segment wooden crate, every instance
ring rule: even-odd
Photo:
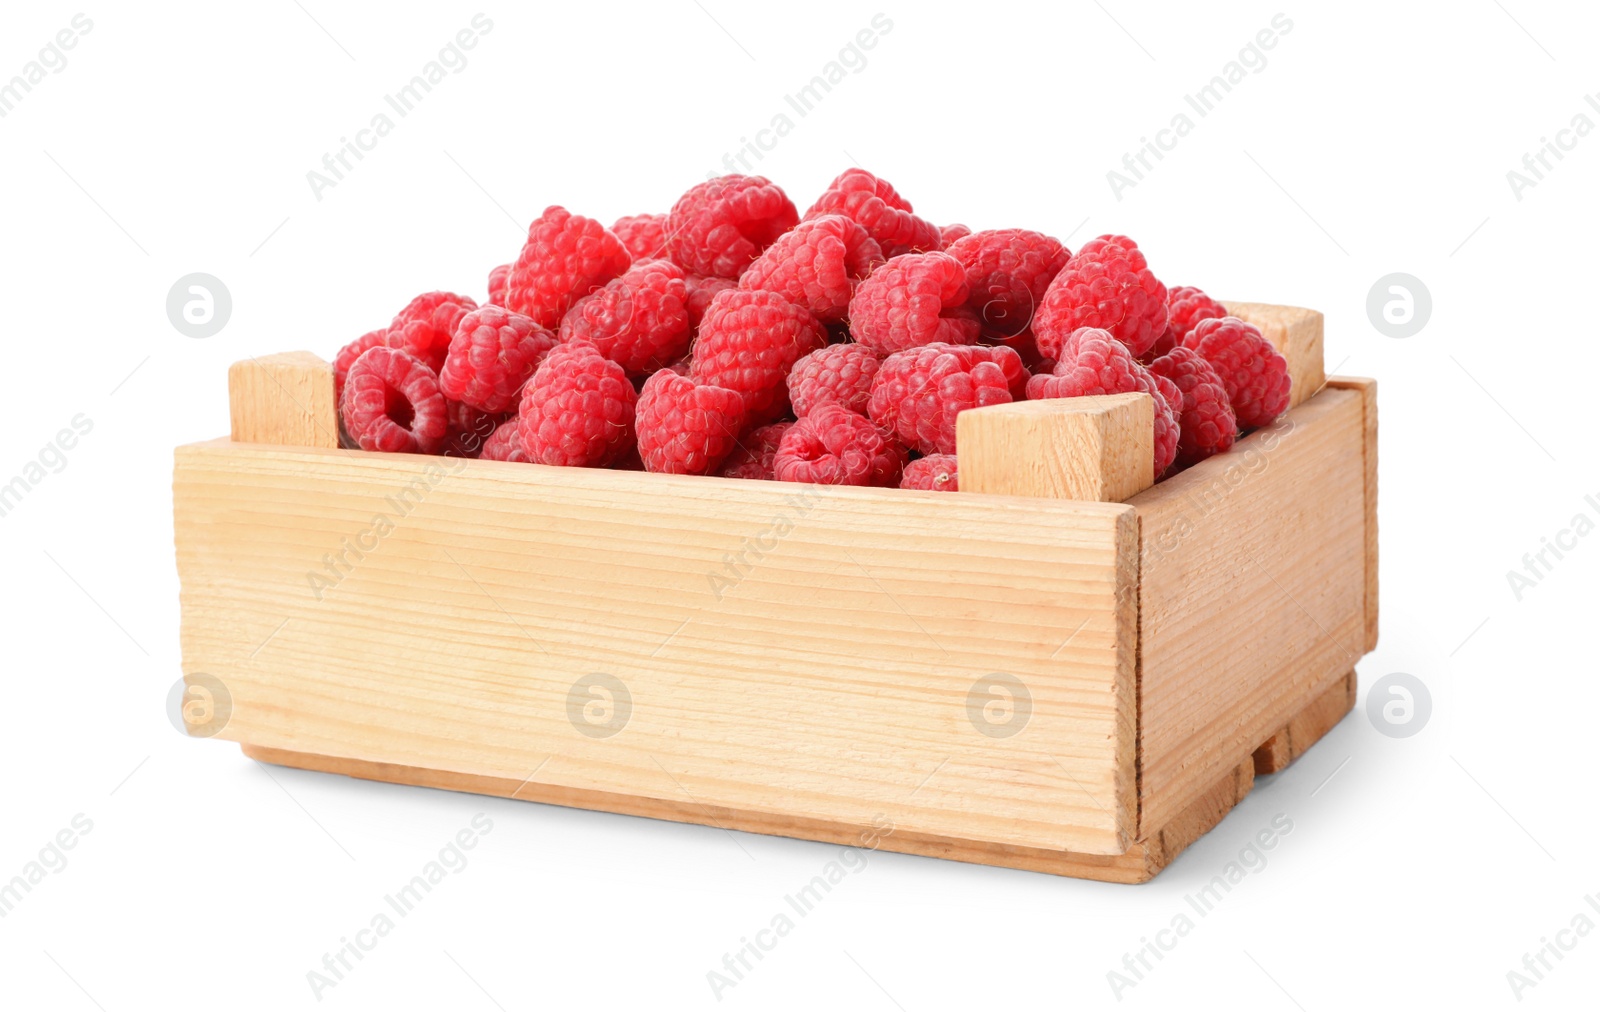
[[[232,707],[219,734],[261,761],[370,778],[841,843],[1121,882],[1146,881],[1225,815],[1261,774],[1285,767],[1352,708],[1355,661],[1374,646],[1377,630],[1375,383],[1322,377],[1322,315],[1306,310],[1237,303],[1291,359],[1295,406],[1281,421],[1189,471],[1149,488],[1151,402],[1143,395],[1025,403],[964,412],[959,423],[961,494],[799,485],[340,450],[330,366],[305,352],[240,362],[231,373],[233,437],[178,449],[174,488],[184,673],[191,684],[223,685]]]

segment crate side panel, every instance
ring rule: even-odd
[[[1242,762],[1307,703],[1346,674],[1365,651],[1366,523],[1364,407],[1359,393],[1327,388],[1273,425],[1242,440],[1233,452],[1202,463],[1130,500],[1140,513],[1142,535],[1140,607],[1140,822],[1142,829],[1160,828],[1222,773]]]
[[[180,449],[175,488],[185,671],[221,677],[234,699],[223,737],[259,746],[770,814],[787,813],[861,827],[885,817],[907,830],[987,842],[1120,855],[1133,840],[1135,706],[1130,593],[1137,564],[1134,511],[1125,505],[807,486],[217,443]]]

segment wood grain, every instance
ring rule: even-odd
[[[1316,394],[1326,382],[1324,359],[1324,318],[1321,312],[1309,309],[1244,302],[1225,302],[1230,313],[1256,326],[1262,333],[1287,359],[1291,378],[1290,407],[1297,406]]]
[[[1366,580],[1365,603],[1366,629],[1365,649],[1369,652],[1376,648],[1379,634],[1379,605],[1378,434],[1377,381],[1365,378],[1336,376],[1329,379],[1328,386],[1335,389],[1353,390],[1360,393],[1363,400],[1365,436],[1364,447],[1365,479],[1365,510]]]
[[[1129,500],[1140,512],[1140,830],[1165,826],[1227,770],[1235,767],[1352,667],[1364,651],[1366,575],[1365,407],[1360,392],[1327,388],[1274,424],[1245,438],[1231,452],[1203,462]]]
[[[234,714],[221,736],[260,747],[332,756],[744,813],[751,818],[799,817],[853,828],[885,815],[906,831],[990,844],[1118,856],[1134,841],[1137,526],[1131,506],[1046,499],[811,486],[318,449],[290,449],[219,441],[179,449],[174,487],[185,672],[217,675],[231,690]],[[613,737],[589,737],[578,725],[610,724],[625,707],[602,686],[573,697],[574,683],[597,673],[621,680],[631,697],[631,715]],[[1031,696],[1031,714],[1009,738],[979,733],[1020,713],[1016,682]]]
[[[958,471],[961,491],[1120,503],[1153,484],[1153,437],[1154,401],[1141,393],[1015,402],[965,411],[957,416]]]
[[[331,448],[338,446],[338,423],[334,395],[333,366],[310,352],[288,352],[239,361],[231,367],[228,374],[232,439],[236,442]]]
[[[1281,772],[1336,726],[1353,707],[1356,699],[1357,677],[1352,670],[1315,698],[1254,752],[1254,771],[1257,776]]]

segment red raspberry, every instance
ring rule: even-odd
[[[675,204],[668,217],[668,248],[671,259],[687,272],[734,279],[771,243],[799,222],[795,206],[778,186],[761,176],[726,175],[699,184],[689,189]]]
[[[525,462],[531,461],[522,450],[518,419],[512,418],[498,426],[484,442],[479,459],[490,460]]]
[[[688,274],[686,278],[687,299],[686,304],[691,329],[697,333],[705,312],[715,295],[722,291],[738,287],[737,281],[731,279]]]
[[[905,468],[899,486],[903,489],[913,489],[937,491],[958,491],[957,457],[953,454],[933,454],[911,461]]]
[[[1175,459],[1179,437],[1178,413],[1182,400],[1181,393],[1170,380],[1153,375],[1134,358],[1128,347],[1103,329],[1081,328],[1070,336],[1061,350],[1062,356],[1051,374],[1034,376],[1027,383],[1027,399],[1034,400],[1138,392],[1149,394],[1154,401],[1154,477],[1157,481]]]
[[[1000,229],[973,233],[952,243],[945,251],[964,267],[969,291],[968,304],[980,320],[985,338],[1002,342],[1020,336],[1029,330],[1035,308],[1070,256],[1070,252],[1058,241],[1041,233],[1022,229]]]
[[[443,364],[451,341],[462,318],[478,306],[471,298],[441,291],[419,295],[397,314],[389,327],[387,342],[389,346],[403,351],[422,361],[430,369],[437,373]]]
[[[1196,352],[1179,346],[1150,364],[1148,369],[1155,375],[1172,381],[1180,391],[1181,403],[1179,410],[1180,437],[1175,465],[1181,469],[1230,448],[1236,439],[1237,421],[1222,380],[1213,367]]]
[[[1289,407],[1291,384],[1287,361],[1256,327],[1235,316],[1201,320],[1184,340],[1183,347],[1193,349],[1214,368],[1222,381],[1240,428],[1251,429],[1269,424]]]
[[[891,257],[910,252],[937,251],[943,246],[940,228],[912,214],[912,205],[898,194],[888,182],[863,169],[851,168],[839,175],[805,214],[806,219],[826,214],[842,214],[859,222],[880,245],[885,256]]]
[[[691,338],[687,302],[688,292],[682,270],[665,259],[638,261],[626,273],[575,303],[562,320],[559,335],[562,344],[583,339],[594,344],[602,355],[618,363],[631,375],[646,375],[687,353]]]
[[[1190,286],[1178,286],[1168,290],[1169,329],[1175,337],[1180,344],[1203,319],[1220,318],[1230,315],[1226,306],[1214,299],[1198,288]]]
[[[488,305],[504,306],[504,302],[508,278],[514,265],[508,263],[493,268],[488,277]]]
[[[440,452],[446,456],[469,458],[478,458],[487,439],[508,416],[504,413],[489,413],[467,404],[451,399],[446,396],[446,407],[448,426],[445,444]]]
[[[507,279],[504,306],[529,317],[546,329],[554,330],[574,302],[626,271],[633,260],[620,240],[596,220],[571,214],[560,206],[550,206],[529,227],[528,238]]]
[[[702,475],[712,473],[735,448],[742,425],[744,402],[739,393],[709,384],[700,384],[664,368],[645,381],[637,403],[635,421],[639,450],[645,470],[652,472]]]
[[[1020,400],[1027,384],[1027,373],[1015,351],[1004,347],[932,344],[896,353],[884,360],[874,379],[867,410],[871,419],[897,435],[906,445],[923,454],[956,453],[956,417],[962,410]]]
[[[521,388],[542,358],[556,343],[556,337],[527,317],[490,304],[463,316],[452,339],[439,377],[440,387],[446,397],[467,404],[484,412],[499,414],[516,409]]]
[[[908,458],[906,450],[889,434],[864,416],[832,404],[820,407],[793,425],[783,436],[774,459],[774,474],[777,480],[821,484],[895,487]]]
[[[739,278],[739,288],[772,291],[812,311],[822,322],[842,321],[856,284],[884,259],[880,247],[857,222],[841,215],[825,215],[803,221],[768,247]]]
[[[749,479],[774,480],[774,463],[777,450],[785,433],[793,426],[793,422],[784,421],[756,428],[742,437],[736,448],[727,459],[719,473],[723,477]]]
[[[435,374],[422,361],[396,348],[381,345],[367,350],[354,362],[347,375],[340,411],[345,430],[361,449],[382,452],[435,453],[443,446],[449,426],[445,396],[440,392]]]
[[[343,347],[337,354],[334,364],[336,387],[336,401],[341,400],[348,371],[360,355],[370,348],[385,345],[387,341],[388,327],[368,332],[368,333]]]
[[[1167,325],[1167,288],[1149,271],[1144,255],[1130,238],[1109,234],[1090,241],[1070,258],[1050,285],[1034,315],[1033,327],[1042,354],[1059,360],[1062,344],[1076,331],[1084,327],[1104,329],[1128,346],[1136,356],[1145,352],[1161,336]]]
[[[942,248],[946,249],[956,241],[972,233],[971,229],[963,224],[951,224],[944,226],[940,229],[941,235]]]
[[[899,255],[879,267],[859,285],[849,304],[849,328],[856,341],[881,357],[915,347],[937,343],[972,344],[979,338],[980,326],[974,313],[967,309],[968,291],[965,270],[953,257],[938,251]]]
[[[880,366],[880,358],[859,343],[833,344],[809,353],[798,361],[788,375],[787,386],[794,413],[801,418],[822,404],[835,403],[858,413],[865,414],[873,380]]]
[[[707,308],[693,351],[691,378],[738,392],[744,397],[750,424],[763,424],[777,419],[789,410],[789,399],[785,381],[794,364],[807,353],[823,346],[827,337],[821,325],[810,312],[771,292],[736,289],[719,293]]]
[[[524,387],[518,419],[523,451],[533,462],[565,466],[604,467],[631,447],[634,441],[633,424],[637,394],[622,368],[599,354],[593,346],[582,342],[559,345],[549,353]]]
[[[642,214],[620,218],[612,225],[611,230],[636,260],[663,258],[667,256],[667,214]]]

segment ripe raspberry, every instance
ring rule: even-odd
[[[620,218],[612,225],[611,230],[636,260],[666,258],[667,214],[643,214]]]
[[[1042,354],[1059,360],[1061,346],[1076,331],[1084,327],[1104,329],[1128,346],[1136,356],[1145,352],[1161,336],[1167,325],[1167,288],[1149,271],[1144,255],[1130,238],[1109,234],[1090,241],[1070,258],[1050,285],[1034,315],[1033,327]]]
[[[820,407],[793,425],[783,436],[774,459],[774,474],[777,480],[823,484],[894,487],[898,482],[907,458],[906,449],[888,433],[865,417],[830,403]]]
[[[523,389],[518,421],[523,452],[534,462],[562,466],[604,467],[631,447],[634,441],[633,424],[637,394],[620,366],[603,357],[592,345],[580,342],[559,345],[548,354]]]
[[[631,375],[646,375],[687,353],[692,335],[686,302],[688,295],[684,274],[675,264],[665,260],[638,261],[627,272],[575,303],[562,319],[559,334],[561,343],[583,340],[593,343],[601,354],[622,366]]]
[[[912,205],[898,194],[888,182],[863,169],[851,168],[839,175],[805,214],[807,219],[826,214],[842,214],[860,223],[878,243],[887,258],[911,252],[937,251],[943,246],[940,228],[912,214]]]
[[[759,425],[781,418],[790,408],[785,380],[795,363],[807,353],[825,345],[825,331],[810,312],[771,292],[736,289],[719,293],[707,308],[693,351],[691,378],[738,392],[744,397],[749,423]]]
[[[911,348],[935,343],[969,344],[976,343],[981,329],[975,314],[967,308],[968,292],[965,272],[959,262],[944,252],[935,252],[898,255],[879,267],[859,285],[849,304],[849,328],[856,341],[876,354],[885,356]]]
[[[531,462],[522,449],[518,419],[513,417],[496,428],[484,442],[479,459],[504,461]]]
[[[365,351],[349,369],[339,408],[346,432],[364,450],[386,452],[435,453],[443,446],[448,431],[447,404],[432,370],[420,360],[396,348],[381,345]]]
[[[647,379],[637,401],[635,421],[639,450],[645,470],[652,472],[702,475],[712,473],[736,447],[736,440],[742,428],[743,399],[739,393],[709,384],[700,384],[664,368]]]
[[[794,413],[803,418],[821,404],[836,403],[852,411],[865,415],[873,379],[880,366],[880,358],[860,344],[845,343],[829,345],[806,355],[797,362],[788,375],[787,387]]]
[[[1013,350],[1003,347],[932,344],[899,352],[885,359],[875,376],[868,404],[868,415],[913,449],[925,454],[956,453],[956,419],[961,410],[1009,402],[1022,398],[1028,377],[1019,357]]]
[[[957,457],[953,454],[933,454],[911,461],[905,468],[899,486],[903,489],[915,489],[937,491],[958,491]]]
[[[691,330],[697,333],[705,312],[715,295],[722,291],[738,287],[738,282],[732,279],[689,274],[686,277],[687,298],[686,304]]]
[[[880,247],[859,224],[841,215],[825,215],[803,221],[768,247],[739,278],[739,288],[772,291],[813,312],[822,322],[842,321],[856,284],[884,259]]]
[[[963,224],[952,224],[941,227],[941,234],[942,248],[947,249],[956,241],[972,233],[971,229]]]
[[[633,260],[620,240],[596,220],[571,214],[560,206],[550,206],[530,225],[527,239],[507,279],[504,306],[529,317],[544,328],[554,331],[574,302],[626,271]]]
[[[1190,286],[1178,286],[1168,290],[1169,329],[1173,334],[1177,343],[1181,343],[1201,320],[1212,318],[1220,318],[1230,315],[1226,307],[1198,288]]]
[[[1060,242],[1041,233],[1022,229],[1000,229],[973,233],[952,243],[945,251],[964,268],[969,291],[968,306],[978,315],[986,339],[1001,341],[1020,336],[1029,329],[1034,312],[1052,281],[1069,259],[1070,253]]]
[[[671,259],[687,272],[734,279],[771,243],[799,221],[795,206],[778,186],[761,176],[726,175],[695,185],[678,199],[667,218],[668,248]]]
[[[775,456],[784,434],[793,426],[793,422],[784,421],[756,428],[742,437],[732,454],[727,458],[719,474],[723,477],[749,479],[774,480],[774,466]]]
[[[514,265],[508,263],[493,268],[488,277],[488,305],[504,306],[504,302],[508,278]]]
[[[462,318],[478,306],[471,298],[441,291],[419,295],[397,314],[389,327],[387,342],[389,346],[403,351],[422,361],[430,369],[437,373],[443,364],[451,341]]]
[[[439,376],[440,388],[446,397],[472,406],[484,412],[499,414],[516,408],[521,387],[543,357],[556,343],[556,337],[527,317],[490,304],[463,315],[452,340]]]
[[[1175,466],[1185,468],[1212,455],[1229,449],[1236,439],[1237,422],[1224,385],[1214,368],[1196,352],[1179,346],[1150,364],[1148,369],[1155,375],[1172,381],[1180,391],[1181,403],[1179,410],[1180,435]]]
[[[334,364],[336,387],[336,402],[341,399],[348,371],[360,355],[370,348],[385,345],[387,341],[388,327],[368,332],[368,333],[343,347],[337,354]]]
[[[1154,401],[1154,435],[1153,474],[1156,481],[1169,468],[1176,455],[1179,436],[1178,412],[1181,408],[1182,394],[1170,380],[1153,375],[1134,358],[1129,348],[1103,329],[1082,328],[1070,335],[1061,351],[1062,356],[1051,374],[1034,376],[1027,383],[1027,399],[1034,400],[1138,392],[1149,394]]]
[[[1233,316],[1201,320],[1184,340],[1183,346],[1195,351],[1215,368],[1223,384],[1240,428],[1251,429],[1269,424],[1288,408],[1292,381],[1286,360],[1256,327]]]

